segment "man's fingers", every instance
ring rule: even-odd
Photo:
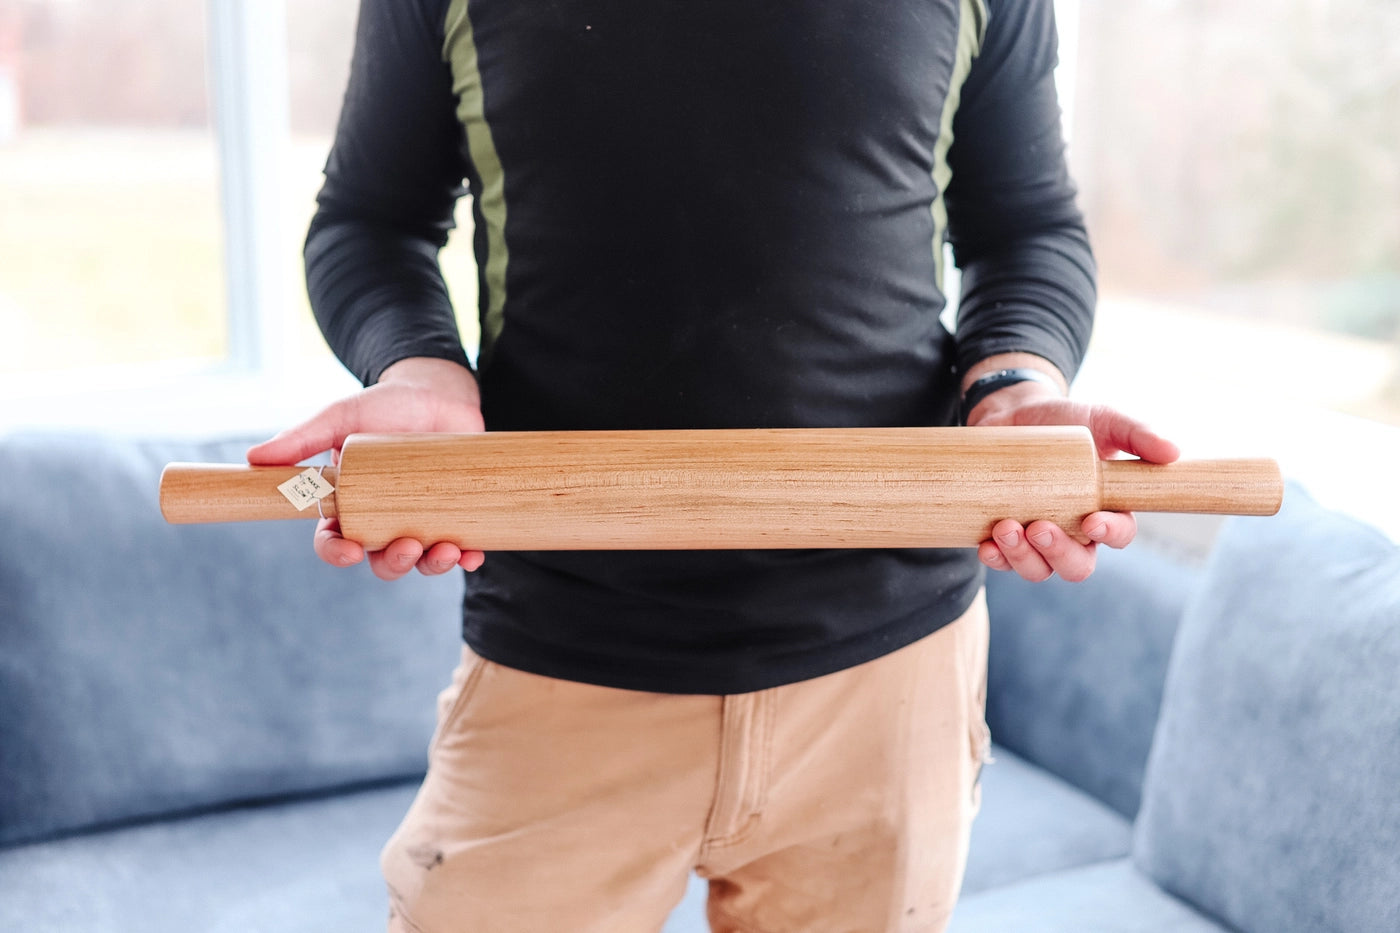
[[[1108,457],[1120,451],[1153,463],[1171,463],[1180,457],[1179,447],[1159,435],[1142,422],[1109,408],[1097,406],[1092,409],[1087,421],[1101,456]]]
[[[371,552],[369,558],[372,572],[381,579],[388,581],[397,580],[412,570],[423,555],[423,544],[413,539],[402,538],[394,540],[381,551]]]
[[[362,560],[365,552],[359,544],[347,540],[341,536],[338,518],[320,519],[314,538],[314,551],[324,561],[334,566],[350,566]]]
[[[978,559],[991,570],[1004,571],[1009,569],[1009,564],[994,541],[982,541],[978,548]]]
[[[1049,564],[1031,544],[1026,537],[1026,531],[1017,521],[1005,520],[994,526],[991,540],[1004,562],[988,564],[998,569],[1010,569],[1028,581],[1039,582],[1049,578],[1054,572]]]
[[[1034,522],[1024,528],[1016,522],[1007,519],[994,526],[992,538],[979,544],[978,557],[985,565],[994,570],[1011,570],[1030,582],[1041,582],[1056,574],[1068,582],[1079,582],[1088,578],[1095,570],[1097,541],[1084,545],[1075,541],[1055,524],[1043,521]],[[1098,520],[1094,525],[1116,541],[1123,532],[1122,523],[1113,520],[1123,517],[1113,513],[1098,513]]]
[[[437,575],[458,566],[471,573],[480,568],[484,562],[485,556],[483,552],[474,550],[461,550],[452,544],[443,542],[435,545],[426,552],[418,562],[418,570],[425,575]]]
[[[398,580],[416,567],[425,575],[438,575],[459,566],[475,571],[481,564],[485,556],[479,551],[462,551],[450,542],[440,542],[425,551],[422,544],[416,540],[404,538],[395,540],[382,550],[368,553],[371,570],[379,578],[387,581]],[[322,519],[318,524],[314,545],[317,555],[326,562],[336,566],[347,566],[360,562],[367,555],[362,546],[346,539],[340,533],[338,519]]]
[[[446,572],[456,567],[463,554],[456,545],[449,542],[439,542],[424,552],[417,562],[418,571],[426,576],[435,576]]]
[[[248,449],[247,458],[250,465],[272,465],[295,464],[318,453],[339,448],[347,436],[357,430],[357,397],[351,397],[336,402],[303,423],[279,433],[269,440]]]
[[[1135,538],[1137,527],[1135,516],[1130,512],[1095,512],[1085,517],[1080,528],[1091,540],[1115,549],[1125,548]]]
[[[1060,528],[1051,522],[1037,521],[1028,526],[1025,531],[1026,539],[1054,573],[1068,582],[1080,582],[1088,578],[1094,570],[1096,561],[1096,548],[1095,544],[1083,545],[1073,540]]]
[[[1056,398],[1035,401],[1001,414],[985,423],[1028,425],[1058,425],[1081,424],[1091,429],[1100,457],[1109,457],[1121,451],[1153,463],[1171,463],[1181,456],[1176,445],[1162,437],[1142,422],[1106,406],[1090,405],[1068,399]]]

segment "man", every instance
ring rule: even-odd
[[[1064,164],[1053,78],[1055,39],[1050,0],[771,0],[363,0],[350,84],[306,249],[309,294],[327,341],[368,388],[249,452],[252,463],[294,463],[357,432],[924,425],[967,424],[1087,423],[1101,447],[1167,462],[1176,449],[1132,419],[1063,398],[1087,343],[1094,299],[1093,260]],[[943,930],[959,888],[982,754],[986,632],[979,562],[1033,579],[1087,577],[1095,555],[1051,524],[1001,522],[979,550],[481,554],[439,542],[396,541],[368,559],[381,578],[466,568],[463,663],[442,697],[427,779],[383,857],[395,931],[655,931],[680,896],[692,868],[711,880],[709,914],[715,931]],[[475,371],[463,351],[437,261],[465,177],[472,193],[483,340]],[[955,342],[939,322],[944,234],[951,236],[964,282]],[[354,564],[366,555],[330,521],[316,531],[316,553],[334,565]],[[1122,547],[1134,536],[1132,516],[1099,512],[1083,522],[1092,541]]]

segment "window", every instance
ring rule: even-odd
[[[1173,0],[1123,0],[1113,3],[1083,3],[1079,9],[1072,159],[1100,262],[1104,306],[1096,355],[1136,373],[1146,361],[1170,392],[1210,380],[1225,400],[1234,389],[1263,385],[1283,404],[1327,408],[1400,426],[1400,159],[1400,63],[1386,47],[1400,32],[1400,7],[1386,0],[1250,0],[1226,4]]]
[[[180,359],[220,357],[227,353],[216,152],[208,117],[202,4],[141,2],[112,4],[89,0],[30,2],[0,1],[0,294],[5,350],[0,356],[0,374],[13,376],[46,370],[139,365]]]
[[[1199,457],[1247,452],[1278,456],[1288,472],[1331,501],[1400,532],[1400,506],[1376,502],[1376,489],[1393,487],[1393,464],[1400,450],[1400,262],[1400,61],[1392,52],[1400,27],[1400,6],[1389,0],[1237,0],[1226,5],[1195,0],[1060,0],[1074,29],[1061,51],[1073,67],[1071,160],[1100,264],[1100,311],[1081,393],[1145,416]]]

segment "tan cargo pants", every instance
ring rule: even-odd
[[[399,933],[656,933],[681,897],[691,869],[710,880],[709,917],[714,933],[837,933],[944,930],[961,884],[970,826],[978,806],[977,776],[989,742],[984,719],[987,631],[986,609],[981,597],[962,618],[917,643],[866,664],[815,679],[749,694],[724,696],[654,694],[561,681],[505,668],[468,652],[441,698],[425,783],[380,859],[391,896],[390,930]]]

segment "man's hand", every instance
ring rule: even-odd
[[[385,369],[376,385],[336,402],[302,424],[282,432],[249,450],[246,458],[252,465],[292,465],[328,449],[337,457],[345,438],[352,433],[398,433],[423,432],[476,433],[484,431],[479,389],[472,372],[451,361],[427,358],[413,358],[400,361]],[[424,575],[438,575],[458,565],[471,572],[481,566],[485,556],[481,551],[463,550],[448,542],[427,543],[405,538],[393,541],[382,550],[368,553],[371,569],[380,579],[395,580],[417,567]],[[317,525],[313,549],[322,560],[338,567],[359,563],[367,555],[362,546],[341,536],[337,519],[324,519]]]
[[[1140,422],[1109,408],[1071,401],[1044,384],[1024,381],[989,395],[969,414],[968,425],[1084,425],[1090,428],[1100,457],[1107,459],[1121,452],[1155,463],[1170,463],[1179,457],[1178,448]],[[991,570],[1011,570],[1031,582],[1040,582],[1055,574],[1072,583],[1086,579],[1094,570],[1097,544],[1118,548],[1126,547],[1136,535],[1137,525],[1133,514],[1102,511],[1087,515],[1080,527],[1091,543],[1083,546],[1070,538],[1060,527],[1048,521],[1035,521],[1024,527],[1017,520],[1003,520],[993,527],[992,538],[980,543],[978,557]],[[976,370],[968,378],[977,378]]]

